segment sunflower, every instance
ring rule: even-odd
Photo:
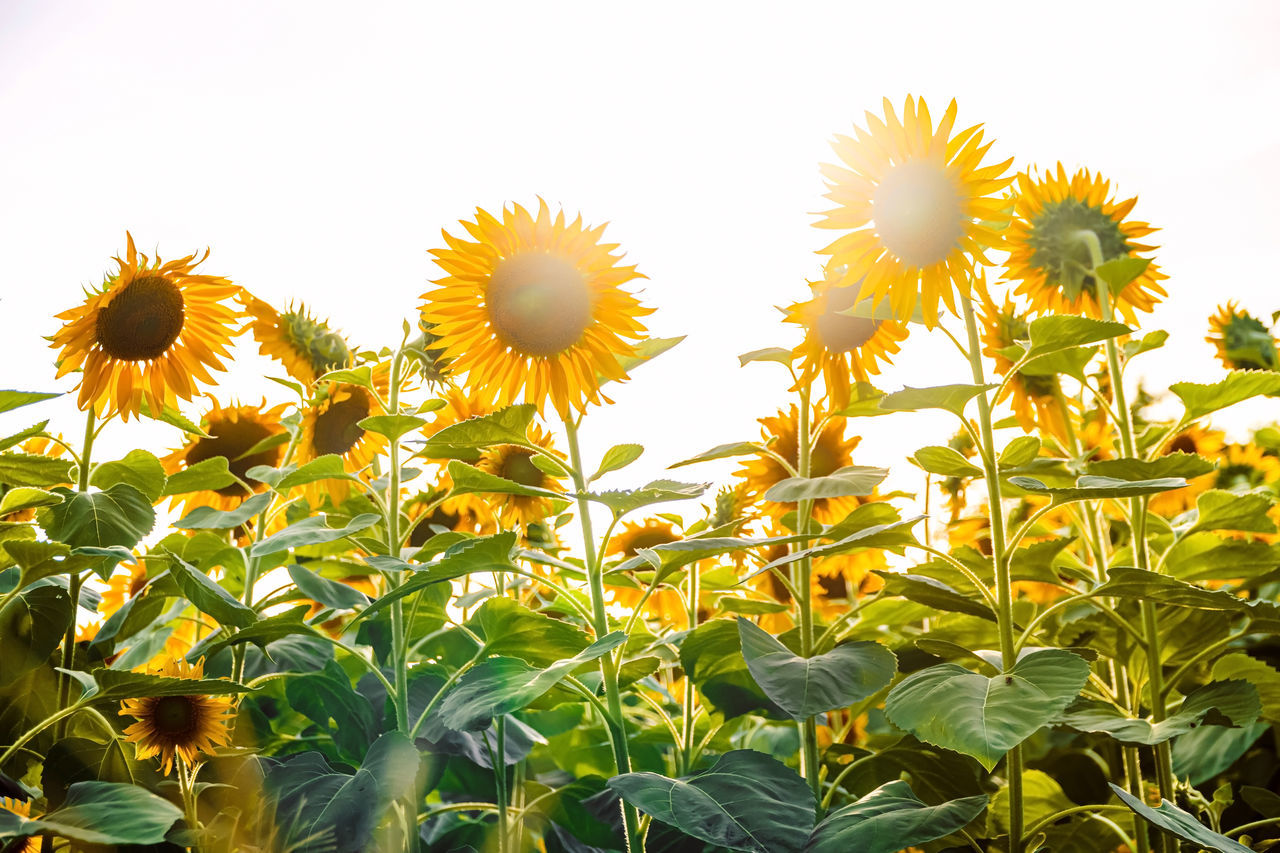
[[[1268,327],[1245,311],[1238,309],[1233,301],[1218,308],[1217,314],[1210,318],[1210,333],[1205,340],[1215,346],[1218,358],[1228,370],[1280,370],[1280,357],[1277,352],[1276,341]]]
[[[812,285],[813,298],[808,301],[794,304],[786,310],[785,322],[801,325],[805,331],[804,339],[792,354],[801,360],[801,379],[797,386],[811,382],[818,373],[822,374],[833,408],[844,408],[850,402],[850,379],[869,383],[869,376],[879,374],[882,364],[892,364],[891,356],[900,350],[899,343],[908,336],[907,326],[895,320],[857,317],[845,314],[858,301],[858,285],[840,286],[828,282]]]
[[[832,147],[845,165],[821,167],[829,187],[826,197],[840,206],[826,213],[818,227],[848,231],[822,251],[845,268],[844,283],[861,282],[859,297],[871,296],[876,304],[887,294],[895,317],[904,321],[911,318],[919,295],[925,324],[936,326],[939,298],[955,313],[953,286],[967,296],[975,262],[988,263],[983,251],[999,246],[999,230],[1008,219],[1006,200],[998,195],[1013,179],[1002,176],[1013,160],[989,166],[980,165],[992,143],[983,144],[981,124],[951,135],[958,106],[952,101],[935,130],[925,101],[907,96],[901,122],[888,98],[883,101],[884,119],[866,112],[867,130],[855,128],[856,139],[838,135]]]
[[[1227,445],[1224,452],[1219,456],[1219,468],[1213,474],[1212,488],[1240,492],[1262,487],[1274,488],[1280,481],[1280,458],[1270,453],[1253,443]]]
[[[886,568],[887,564],[881,551],[865,551],[831,558],[815,558],[810,576],[810,600],[813,611],[822,621],[829,622],[847,611],[851,602],[880,588],[884,582],[871,571]],[[751,588],[780,604],[791,604],[790,591],[772,570],[758,574],[748,582]],[[759,620],[760,627],[773,633],[783,633],[795,624],[789,611],[762,615]],[[786,545],[774,545],[764,549],[759,558],[766,563],[782,558],[788,553]],[[780,527],[772,527],[769,536],[786,535]],[[789,569],[784,565],[780,570],[785,574]]]
[[[481,471],[501,477],[523,486],[558,491],[562,490],[563,478],[546,473],[533,463],[534,450],[514,445],[498,445],[485,450],[476,464]],[[524,526],[543,519],[553,511],[553,502],[550,497],[503,494],[488,495],[490,504],[503,524]],[[554,453],[552,437],[537,424],[532,424],[528,434],[529,443]]]
[[[672,523],[662,519],[652,518],[641,523],[623,522],[622,529],[611,538],[605,554],[635,557],[641,549],[674,542],[680,539]],[[679,591],[664,583],[649,596],[644,605],[646,613],[668,625],[685,623],[688,618],[685,602]],[[637,586],[613,584],[614,602],[633,610],[639,603],[647,583],[642,583]],[[703,571],[701,566],[687,567],[691,570]]]
[[[852,451],[860,441],[860,437],[845,438],[846,418],[831,415],[812,444],[810,459],[810,477],[827,476],[852,463]],[[759,502],[762,510],[777,519],[796,509],[794,504],[770,502],[763,495],[774,485],[793,476],[778,460],[766,455],[750,458],[734,475],[744,479],[748,496]],[[794,467],[798,466],[798,408],[793,404],[788,411],[779,411],[776,416],[759,419],[765,444]],[[818,498],[813,502],[812,517],[825,525],[842,519],[860,503],[856,496]]]
[[[36,853],[40,850],[41,844],[39,836],[28,836],[24,838],[10,839],[6,844],[11,845],[4,848],[13,853]],[[31,819],[30,802],[7,797],[0,797],[0,810],[6,810],[23,818]]]
[[[124,420],[139,414],[144,398],[151,412],[157,415],[179,398],[189,401],[196,391],[195,379],[213,385],[209,369],[225,370],[221,358],[230,357],[227,348],[240,312],[228,299],[240,290],[227,279],[193,272],[208,256],[208,249],[198,261],[195,254],[165,263],[138,253],[130,233],[125,260],[115,258],[120,270],[106,279],[99,290],[89,290],[84,305],[55,315],[66,323],[51,339],[53,348],[59,348],[57,378],[83,368],[77,405],[83,410],[92,406],[105,417],[118,412]]]
[[[315,401],[303,411],[295,459],[300,466],[321,456],[332,454],[342,457],[346,471],[358,475],[366,471],[387,443],[386,437],[363,429],[358,425],[365,418],[382,413],[381,399],[386,398],[390,383],[389,365],[382,363],[375,366],[372,372],[372,384],[376,393],[360,385],[344,383],[323,383]],[[344,480],[328,479],[300,486],[313,509],[319,508],[327,495],[335,506],[342,503],[350,492],[350,483]]]
[[[101,599],[97,609],[103,618],[108,618],[123,606],[129,600],[135,597],[145,588],[148,578],[145,565],[140,560],[129,569],[127,574],[115,573],[107,580],[107,588],[101,591]]]
[[[251,318],[248,326],[254,338],[260,345],[260,353],[281,362],[289,375],[310,387],[321,374],[350,366],[352,359],[351,349],[341,335],[328,328],[327,321],[314,319],[303,304],[279,312],[268,303],[242,290],[238,297]]]
[[[1207,474],[1190,479],[1186,487],[1152,495],[1148,500],[1148,507],[1152,512],[1165,517],[1172,518],[1195,507],[1198,495],[1214,486],[1220,472],[1214,471]],[[1163,455],[1175,453],[1197,454],[1211,460],[1219,460],[1225,449],[1225,436],[1223,432],[1199,424],[1195,424],[1180,433],[1164,446]]]
[[[1007,280],[1018,282],[1016,292],[1027,297],[1036,312],[1101,316],[1097,282],[1092,274],[1093,262],[1088,246],[1079,239],[1080,232],[1092,232],[1097,238],[1104,262],[1152,250],[1156,247],[1134,242],[1156,231],[1146,222],[1125,219],[1138,201],[1136,197],[1118,203],[1112,198],[1109,180],[1082,169],[1069,178],[1060,162],[1056,171],[1037,175],[1027,172],[1019,173],[1013,221],[1004,240],[1009,254],[1005,264]],[[1168,278],[1152,264],[1112,299],[1117,310],[1129,321],[1136,324],[1136,311],[1149,312],[1166,292],[1157,282]]]
[[[230,738],[229,723],[233,711],[231,699],[220,696],[192,695],[173,695],[130,699],[123,702],[119,715],[136,717],[137,721],[124,730],[125,740],[136,744],[136,757],[139,761],[159,754],[165,776],[170,772],[176,756],[191,765],[201,752],[211,755],[216,746],[229,744]],[[170,677],[197,680],[203,679],[203,659],[192,665],[179,658],[167,660],[159,674]]]
[[[495,532],[496,526],[492,511],[483,500],[471,500],[474,495],[440,498],[446,494],[451,484],[446,473],[436,491],[419,493],[403,502],[402,508],[412,528],[409,543],[413,547],[420,547],[442,530],[482,534]]]
[[[1041,426],[1060,441],[1067,442],[1067,427],[1064,416],[1060,383],[1056,374],[1035,374],[1019,371],[1009,378],[996,402],[1008,401],[1018,423],[1025,432],[1031,433]],[[1002,352],[1006,349],[1029,338],[1030,312],[1019,308],[1006,293],[1003,305],[997,305],[981,279],[976,287],[981,297],[979,316],[984,353],[994,360],[997,373],[1005,378],[1015,362]]]
[[[639,318],[652,312],[620,286],[643,276],[632,266],[618,266],[617,244],[600,243],[604,226],[588,229],[579,217],[567,224],[562,210],[553,218],[545,202],[540,202],[537,218],[519,204],[504,208],[501,220],[478,208],[474,222],[460,222],[476,243],[443,232],[447,248],[431,250],[447,277],[434,281],[439,287],[423,295],[422,315],[453,371],[467,374],[469,386],[489,402],[507,405],[521,399],[542,409],[549,398],[561,416],[601,401],[600,379],[621,380],[628,378],[619,360],[634,354],[635,344],[646,332]]]
[[[171,475],[208,459],[224,457],[232,474],[252,487],[254,492],[263,491],[267,486],[247,481],[246,472],[256,466],[278,467],[282,460],[287,431],[281,421],[287,406],[280,405],[267,410],[265,398],[259,406],[231,405],[224,407],[211,398],[211,407],[202,418],[201,427],[210,437],[191,436],[185,445],[162,459],[167,474]],[[251,494],[238,482],[213,490],[202,490],[175,497],[174,502],[188,512],[200,506],[208,506],[223,511],[235,509]]]

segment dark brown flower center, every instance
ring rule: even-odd
[[[964,221],[960,194],[956,185],[941,163],[921,160],[912,160],[894,167],[883,177],[873,197],[873,224],[885,247],[908,267],[921,268],[944,260],[963,235]]]
[[[157,275],[137,277],[115,295],[96,315],[96,341],[109,356],[123,361],[139,361],[155,359],[163,355],[180,335],[184,325],[184,300],[180,290],[170,279]]]
[[[265,424],[251,420],[218,419],[210,422],[205,429],[212,438],[199,438],[186,455],[186,465],[190,466],[214,457],[226,457],[230,471],[236,476],[243,480],[247,471],[256,466],[276,466],[280,460],[281,448],[277,446],[246,455],[257,444],[272,435],[274,431]],[[244,490],[238,483],[215,490],[220,495],[229,496],[244,495]]]
[[[361,439],[365,431],[358,425],[360,421],[368,417],[370,412],[370,404],[367,394],[361,389],[353,389],[350,397],[332,404],[323,412],[317,416],[314,431],[314,449],[317,455],[333,454],[342,455],[348,452]]]
[[[542,486],[546,475],[535,466],[532,461],[532,452],[521,448],[517,449],[509,449],[504,453],[498,475],[506,479],[525,486],[536,487]]]
[[[1197,449],[1196,443],[1193,437],[1187,433],[1182,433],[1171,441],[1166,450],[1166,454],[1176,452],[1191,454],[1196,453]]]
[[[191,734],[196,730],[200,718],[195,697],[183,696],[167,696],[158,698],[152,707],[151,723],[157,733],[167,738],[178,739]]]
[[[445,511],[442,507],[437,507],[428,516],[417,523],[410,536],[410,545],[414,547],[420,547],[439,532],[436,528],[443,528],[447,530],[456,530],[461,521],[461,517],[457,514]]]
[[[500,342],[523,356],[548,357],[558,354],[578,342],[591,320],[592,300],[590,290],[582,273],[564,258],[545,252],[524,252],[499,261],[490,279],[485,295],[489,319]]]
[[[830,352],[839,353],[849,352],[865,345],[874,335],[881,324],[879,320],[855,317],[839,313],[852,307],[856,303],[859,285],[834,288],[827,293],[824,313],[814,322],[821,345]]]

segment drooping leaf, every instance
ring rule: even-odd
[[[1280,373],[1269,371],[1238,371],[1232,371],[1222,380],[1216,383],[1204,384],[1181,382],[1171,384],[1168,389],[1182,401],[1186,410],[1183,419],[1188,422],[1256,396],[1280,394]]]
[[[915,541],[909,529],[925,517],[916,517],[876,525],[856,530],[831,542],[794,551],[773,560],[748,575],[744,580],[770,569],[791,563],[807,557],[824,557],[867,548],[901,551],[903,547]],[[842,524],[824,532],[827,536],[842,532],[841,528],[849,529]]]
[[[702,623],[684,636],[679,645],[680,666],[705,697],[706,704],[728,718],[761,710],[772,717],[785,718],[785,712],[765,694],[750,673],[741,650],[741,642],[736,622],[726,619],[713,619]]]
[[[1280,673],[1264,661],[1241,652],[1235,652],[1219,658],[1213,663],[1212,678],[1219,681],[1235,679],[1242,679],[1247,681],[1257,689],[1261,703],[1261,716],[1273,722],[1280,722]]]
[[[885,703],[885,712],[890,721],[924,741],[974,757],[990,771],[1009,749],[1013,748],[1056,717],[1078,695],[1090,672],[1089,664],[1079,656],[1056,648],[1027,654],[1007,672],[988,677],[971,672],[958,664],[939,664],[911,674],[893,687]]]
[[[234,484],[236,479],[229,469],[228,460],[224,457],[218,456],[202,460],[169,476],[166,482],[163,494],[168,496],[206,490],[215,491]]]
[[[1124,256],[1111,259],[1097,266],[1095,272],[1100,279],[1107,283],[1111,292],[1118,295],[1125,287],[1144,273],[1151,263],[1151,259],[1131,256]]]
[[[795,772],[769,756],[753,750],[733,750],[722,755],[710,769],[683,779],[673,779],[649,772],[623,774],[609,779],[609,787],[619,793],[624,801],[652,817],[702,841],[727,849],[757,853],[786,853],[803,849],[815,824],[815,803],[807,784]]]
[[[132,549],[153,528],[155,513],[150,500],[133,486],[122,482],[102,491],[77,492],[61,487],[52,490],[63,498],[63,503],[46,509],[45,529],[49,536],[74,548],[121,546]]]
[[[185,597],[198,609],[212,617],[220,624],[240,628],[249,627],[257,618],[257,612],[236,599],[209,577],[174,554],[170,553],[170,573]]]
[[[879,787],[858,800],[831,813],[817,826],[803,849],[805,853],[896,853],[904,848],[942,839],[972,822],[987,806],[988,796],[979,795],[930,806],[918,799],[905,781],[893,781]]]
[[[1076,501],[1143,496],[1183,488],[1188,484],[1181,478],[1166,478],[1132,481],[1103,476],[1086,475],[1078,478],[1075,487],[1057,488],[1048,487],[1039,479],[1023,476],[1010,477],[1009,481],[1019,488],[1032,493],[1050,496],[1056,505]]]
[[[1094,596],[1152,601],[1164,606],[1186,607],[1203,610],[1251,613],[1272,618],[1280,618],[1280,609],[1271,601],[1241,599],[1222,589],[1209,590],[1157,572],[1130,567],[1116,567],[1108,570],[1108,581],[1093,591]]]
[[[455,460],[448,463],[448,473],[453,482],[452,495],[476,494],[504,494],[534,497],[549,497],[555,499],[565,499],[563,494],[544,488],[524,485],[487,472],[459,461]]]
[[[191,679],[106,668],[98,668],[91,673],[97,688],[94,698],[100,702],[117,701],[133,698],[167,696],[206,695],[226,695],[250,692],[253,688],[229,679],[213,678]]]
[[[567,622],[530,609],[508,598],[496,597],[485,601],[467,623],[468,627],[483,639],[485,654],[517,657],[534,666],[548,666],[559,660],[581,653],[591,642],[586,632]]]
[[[3,656],[0,668],[0,685],[9,683],[45,663],[60,643],[68,625],[74,617],[74,608],[67,590],[55,585],[43,585],[29,588],[18,593],[0,612],[0,646]]]
[[[261,618],[252,624],[227,636],[220,632],[210,634],[188,652],[187,659],[193,662],[202,657],[212,657],[225,648],[246,643],[252,643],[264,651],[270,643],[295,635],[314,635],[317,631],[303,621],[311,606],[303,604],[281,613]]]
[[[0,438],[0,451],[5,451],[20,444],[30,438],[38,436],[44,433],[49,423],[49,420],[44,420],[16,433]]]
[[[28,835],[48,835],[84,844],[109,845],[160,844],[172,826],[182,815],[182,811],[168,801],[136,785],[101,781],[80,781],[70,785],[63,806],[35,819],[23,818],[12,812],[0,809],[0,841]]]
[[[1266,722],[1256,722],[1237,728],[1207,725],[1200,726],[1174,739],[1172,749],[1173,768],[1176,779],[1187,779],[1193,785],[1200,785],[1213,779],[1226,771],[1258,741],[1272,726]]]
[[[198,507],[174,523],[175,528],[188,530],[225,530],[239,527],[269,507],[273,499],[272,492],[263,492],[247,499],[233,510],[221,511],[206,506]]]
[[[250,552],[253,557],[282,552],[299,547],[335,541],[369,528],[379,521],[380,517],[374,513],[364,513],[357,516],[341,528],[331,528],[326,525],[326,516],[322,514],[304,519],[253,545]]]
[[[1109,783],[1110,788],[1128,807],[1147,822],[1176,836],[1215,853],[1252,853],[1249,848],[1206,827],[1189,814],[1167,800],[1163,800],[1159,808],[1152,808],[1114,783]]]
[[[884,580],[883,596],[900,596],[914,602],[939,610],[965,613],[991,621],[997,621],[995,614],[983,599],[963,594],[941,581],[921,575],[910,575],[884,571],[875,571]]]
[[[1200,723],[1211,710],[1215,710],[1238,727],[1255,722],[1261,710],[1258,690],[1245,680],[1213,681],[1196,689],[1185,698],[1178,711],[1158,723],[1145,718],[1129,718],[1111,705],[1095,702],[1062,715],[1060,722],[1078,730],[1090,732],[1103,732],[1124,743],[1153,745],[1187,733]]]
[[[670,350],[685,340],[686,336],[675,336],[673,337],[659,337],[647,338],[635,344],[629,354],[619,356],[618,361],[624,372],[628,373],[632,370]],[[612,377],[597,374],[597,379],[601,385],[613,380]]]
[[[273,483],[268,482],[278,491],[282,493],[299,486],[328,479],[351,479],[352,477],[345,469],[342,457],[335,454],[324,454],[285,474]]]
[[[790,365],[792,358],[791,350],[779,347],[771,347],[752,351],[738,356],[740,366],[745,366],[750,363],[757,362],[775,362],[785,366]]]
[[[869,697],[888,685],[896,671],[896,656],[879,643],[868,641],[845,643],[824,654],[806,658],[794,654],[775,638],[751,622],[740,617],[737,621],[743,655],[752,676],[765,694],[794,719],[800,721],[830,710],[846,707]]]
[[[960,384],[922,388],[907,387],[900,391],[887,394],[880,399],[880,408],[889,411],[916,411],[924,409],[941,409],[962,417],[967,404],[975,397],[998,386],[992,384],[983,386]]]
[[[444,457],[451,458],[450,449],[481,449],[502,444],[528,445],[528,430],[536,414],[536,408],[531,403],[506,407],[488,415],[473,417],[459,423],[446,427],[432,435],[420,452],[426,456],[434,458],[438,450],[444,450]]]
[[[164,491],[167,478],[163,466],[158,458],[146,450],[131,450],[123,459],[103,463],[94,467],[90,481],[93,486],[105,490],[118,483],[127,483],[143,494],[151,501],[157,501]]]
[[[947,477],[956,477],[969,478],[983,475],[982,469],[974,465],[955,449],[947,446],[927,446],[919,449],[913,454],[912,458],[918,466],[927,472]]]
[[[325,606],[341,610],[351,610],[368,605],[371,601],[363,592],[347,584],[325,578],[307,567],[293,562],[287,568],[288,574],[300,591],[309,598]]]
[[[781,503],[788,503],[826,498],[869,495],[888,476],[888,469],[864,466],[847,466],[825,476],[802,478],[798,477],[785,479],[771,486],[765,493],[765,500]]]

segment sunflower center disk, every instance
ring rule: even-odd
[[[186,696],[160,697],[153,706],[152,721],[157,733],[171,737],[179,736],[190,733],[195,729],[197,720],[197,710],[191,698]]]
[[[533,487],[541,486],[545,475],[533,464],[530,452],[521,450],[507,454],[503,460],[499,474],[503,478],[517,483],[521,485]]]
[[[885,247],[908,267],[921,268],[944,260],[963,235],[965,223],[959,190],[940,163],[915,160],[896,166],[884,176],[873,197],[873,224]]]
[[[855,304],[859,288],[855,285],[833,289],[828,295],[825,312],[817,319],[815,324],[819,339],[826,350],[836,353],[851,352],[865,345],[874,335],[881,324],[880,320],[850,316],[839,312],[846,311]]]
[[[314,446],[318,455],[331,454],[343,455],[356,445],[365,432],[358,424],[362,420],[369,416],[369,404],[367,399],[361,396],[354,396],[332,404],[316,418],[314,437]]]
[[[554,356],[578,342],[591,320],[591,293],[583,274],[565,259],[549,253],[525,252],[500,261],[491,276],[485,296],[490,321],[499,340],[520,355],[538,357]]]
[[[274,467],[279,460],[280,450],[278,446],[268,448],[246,455],[254,447],[273,433],[263,424],[246,420],[224,420],[211,422],[205,430],[212,438],[199,438],[186,456],[186,463],[189,467],[207,459],[221,456],[227,459],[230,472],[243,481],[249,468],[263,465]],[[215,490],[217,494],[228,496],[244,495],[243,487],[236,483]]]
[[[114,296],[97,314],[96,329],[97,342],[110,357],[126,361],[139,361],[155,359],[163,355],[179,336],[184,326],[184,301],[181,291],[173,282],[162,276],[144,276],[135,279]]]

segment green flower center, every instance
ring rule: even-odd
[[[1068,300],[1074,302],[1086,290],[1096,299],[1098,295],[1096,279],[1088,272],[1093,268],[1088,246],[1080,240],[1079,231],[1090,231],[1097,236],[1104,261],[1127,256],[1132,252],[1119,223],[1101,209],[1073,198],[1046,204],[1043,210],[1031,220],[1029,244],[1033,250],[1031,264],[1043,272],[1048,284],[1059,287]]]
[[[109,356],[124,361],[152,360],[165,354],[183,330],[185,317],[183,296],[178,286],[163,276],[152,275],[135,278],[98,311],[96,319],[96,341]]]
[[[963,235],[965,222],[960,191],[941,163],[924,160],[911,160],[895,167],[884,175],[873,196],[873,224],[885,247],[908,267],[921,268],[943,261],[958,244]]]
[[[1234,369],[1247,370],[1280,370],[1280,363],[1274,339],[1267,327],[1258,320],[1246,313],[1232,315],[1230,320],[1222,330],[1224,353]]]
[[[498,475],[506,479],[525,486],[537,487],[542,485],[546,475],[533,464],[531,451],[526,450],[522,449],[510,449],[504,455]]]
[[[592,299],[585,277],[575,266],[562,257],[546,252],[529,251],[501,260],[495,267],[485,292],[485,300],[490,322],[500,342],[523,357],[551,357],[576,344],[591,321]]]
[[[336,333],[328,329],[326,325],[313,319],[304,311],[289,311],[281,314],[281,327],[289,342],[304,360],[309,363],[317,375],[345,367],[351,363],[351,353],[345,341]]]

